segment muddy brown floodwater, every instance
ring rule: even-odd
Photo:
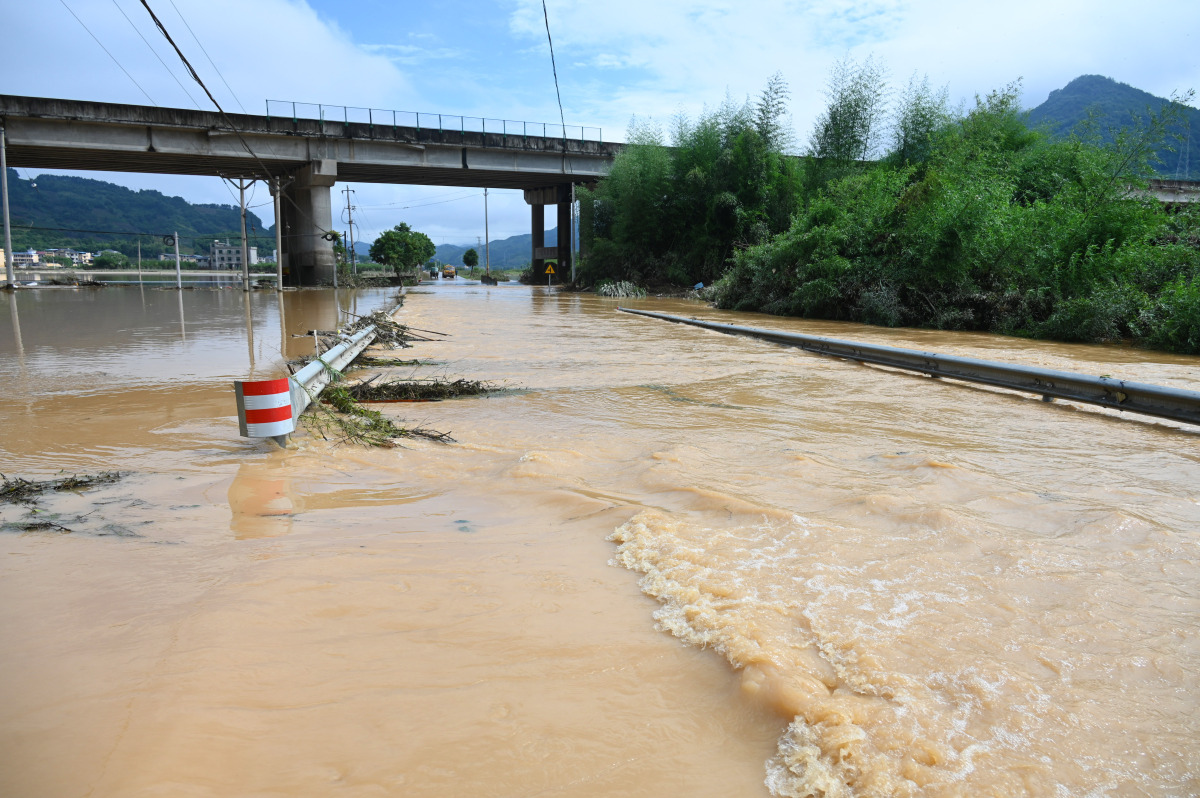
[[[413,441],[391,450],[355,448],[300,434],[287,450],[238,438],[230,379],[274,376],[313,344],[301,336],[387,304],[391,293],[185,291],[51,290],[4,295],[0,315],[0,472],[34,478],[115,468],[128,475],[116,484],[44,497],[38,509],[0,506],[0,795],[9,796],[1023,796],[1183,796],[1200,794],[1200,430],[879,369],[616,312],[618,301],[509,285],[492,288],[459,284],[414,289],[396,318],[449,336],[401,354],[438,362],[402,374],[495,380],[515,390],[481,399],[376,406],[407,422],[453,433],[455,445]],[[634,300],[640,308],[1197,388],[1200,359],[1131,350],[722,313],[684,300]]]

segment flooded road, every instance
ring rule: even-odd
[[[0,545],[0,794],[16,796],[303,795],[530,796],[1180,796],[1200,794],[1200,430],[801,354],[772,344],[616,313],[617,301],[519,286],[424,285],[410,293],[397,319],[450,336],[394,355],[436,362],[399,374],[494,380],[515,390],[480,399],[375,406],[410,423],[452,433],[455,445],[413,441],[391,450],[350,448],[301,434],[287,451],[238,438],[230,379],[282,375],[284,359],[311,351],[308,329],[328,329],[387,303],[389,292],[242,292],[40,291],[2,297],[0,371],[9,389],[0,409],[0,472],[44,479],[59,471],[128,471],[118,484],[42,499],[42,516],[72,530],[21,531],[25,508],[4,507]],[[1200,382],[1200,360],[1141,351],[721,313],[683,300],[640,300],[629,304],[670,313],[1191,387]]]

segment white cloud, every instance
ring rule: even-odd
[[[312,100],[350,105],[410,107],[416,98],[409,79],[388,58],[362,50],[335,24],[323,19],[303,0],[177,0],[155,3],[156,13],[212,92],[227,110],[241,110],[220,78],[222,74],[248,113],[263,113],[265,99]],[[6,93],[146,104],[143,94],[60,3],[5,3],[5,46],[0,52],[0,67]],[[179,59],[150,20],[144,8],[133,0],[117,0],[128,19],[108,0],[66,0],[71,9],[159,106],[212,108],[200,88],[187,76]],[[181,90],[176,78],[187,88],[195,103]],[[187,28],[188,24],[203,46],[199,45]],[[147,40],[166,66],[150,51]],[[209,63],[210,56],[221,74]]]
[[[1005,3],[966,3],[955,0],[769,0],[733,4],[724,0],[646,3],[641,0],[611,0],[603,5],[576,0],[551,4],[550,23],[557,53],[571,53],[571,70],[559,73],[567,115],[612,129],[623,129],[632,115],[666,118],[680,108],[691,115],[720,102],[727,88],[734,98],[757,94],[774,71],[782,71],[792,88],[792,109],[803,137],[823,105],[822,92],[830,66],[845,55],[861,59],[873,54],[885,62],[898,85],[914,73],[928,74],[933,85],[948,85],[953,99],[973,97],[1023,77],[1027,105],[1040,103],[1049,91],[1084,73],[1101,73],[1159,95],[1200,85],[1200,4],[1151,0],[1132,8],[1127,2],[1068,0],[1015,0]],[[541,0],[519,0],[509,22],[514,36],[546,45]],[[612,75],[595,73],[618,68],[635,71]]]

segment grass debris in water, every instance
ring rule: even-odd
[[[73,491],[85,489],[97,485],[116,482],[122,475],[116,471],[98,473],[93,475],[81,475],[75,474],[64,478],[40,481],[32,481],[18,477],[10,478],[0,473],[3,482],[0,486],[0,501],[29,504],[36,503],[38,497],[47,492],[56,491]]]
[[[390,447],[395,445],[395,438],[422,438],[442,442],[454,442],[448,433],[421,428],[409,428],[401,427],[378,411],[362,407],[343,385],[328,385],[321,394],[322,401],[335,409],[336,413],[324,408],[321,402],[315,403],[316,413],[304,416],[309,427],[328,440],[333,435],[341,441],[375,446]]]
[[[376,377],[348,387],[347,392],[357,402],[384,401],[431,401],[469,396],[478,396],[494,392],[499,389],[491,382],[461,379],[451,381],[429,380],[395,380],[378,382]]]

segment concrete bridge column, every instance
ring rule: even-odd
[[[558,264],[555,283],[565,283],[571,281],[573,253],[573,209],[570,197],[571,193],[571,186],[561,186],[557,209],[557,234]]]
[[[532,189],[525,189],[524,194],[525,200],[531,207],[532,249],[531,263],[534,274],[534,285],[546,282],[545,259],[556,258],[557,262],[552,282],[557,283],[570,281],[572,254],[572,218],[571,185]],[[557,205],[557,247],[549,248],[544,246],[545,205]]]
[[[545,263],[543,258],[539,257],[539,250],[545,247],[545,206],[541,204],[531,204],[532,253],[531,262],[535,285],[538,280],[538,276],[543,274],[545,269]]]
[[[333,228],[331,197],[331,189],[337,178],[337,162],[333,160],[316,160],[301,169],[284,191],[281,213],[285,225],[283,241],[289,273],[285,280],[290,286],[332,285],[336,268],[332,241],[325,240],[324,235]]]

